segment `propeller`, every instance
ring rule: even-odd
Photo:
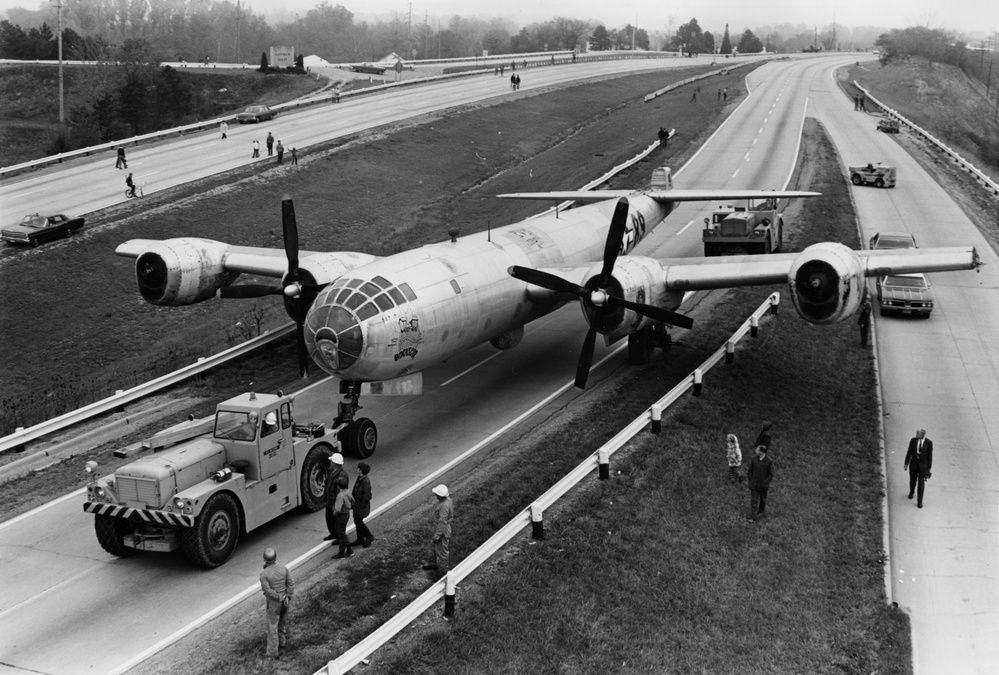
[[[220,291],[220,297],[230,299],[248,299],[276,295],[284,296],[286,310],[296,324],[296,338],[300,372],[303,378],[308,377],[309,356],[305,341],[304,323],[308,312],[324,284],[304,283],[312,280],[311,275],[299,268],[299,243],[296,218],[292,199],[286,195],[282,200],[282,223],[284,247],[288,263],[288,270],[283,279],[281,285],[247,284],[223,287]]]
[[[507,270],[510,275],[522,281],[557,292],[575,295],[596,312],[605,308],[611,310],[622,307],[661,323],[688,329],[692,327],[693,321],[689,317],[660,307],[631,301],[609,294],[609,288],[615,263],[620,252],[626,228],[629,205],[626,198],[621,198],[615,207],[604,249],[603,262],[596,288],[587,288],[547,272],[514,265]],[[583,342],[574,385],[581,389],[585,388],[593,356],[597,331],[596,321],[592,321]]]

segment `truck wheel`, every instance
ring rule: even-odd
[[[879,188],[883,188],[885,184],[884,183],[883,179],[879,177],[875,181],[875,186]]]
[[[770,235],[768,235],[764,246],[763,253],[766,254],[770,254],[773,250],[772,241]]]
[[[233,554],[237,545],[241,527],[239,510],[232,496],[227,493],[217,493],[208,500],[193,527],[184,529],[181,539],[182,549],[189,561],[203,568],[212,569],[224,564]]]
[[[651,333],[651,328],[646,328],[628,335],[628,349],[629,363],[633,365],[645,365],[650,362],[654,351],[654,345]]]
[[[368,418],[359,418],[351,423],[349,430],[349,436],[348,447],[352,455],[360,458],[365,459],[371,456],[375,451],[377,444],[378,436],[376,427],[373,421]]]
[[[300,487],[302,498],[301,508],[309,512],[315,512],[325,507],[325,485],[329,464],[329,458],[333,451],[333,447],[325,443],[318,443],[308,453],[303,463],[300,478]]]
[[[103,549],[110,554],[119,557],[129,557],[139,552],[135,549],[125,546],[123,542],[124,537],[131,534],[134,528],[130,522],[125,519],[102,515],[95,515],[95,530],[98,541]]]
[[[719,246],[715,244],[704,244],[704,254],[706,257],[717,256],[720,254],[719,250]]]
[[[857,186],[861,185],[863,181],[860,175],[858,174],[853,174],[851,177],[851,182],[852,180],[853,185]]]

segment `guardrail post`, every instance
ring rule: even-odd
[[[121,413],[125,411],[124,404],[116,405],[114,411],[117,413]],[[124,391],[119,389],[120,390],[116,390],[115,396],[122,396],[124,393]]]
[[[759,323],[758,318],[754,313],[750,320],[750,335],[754,338],[758,337],[759,327]]]
[[[699,368],[694,370],[693,375],[693,396],[698,397],[702,396],[702,387],[703,371]]]
[[[532,503],[530,506],[530,511],[532,526],[532,538],[536,540],[544,540],[545,538],[544,534],[543,511],[540,505],[536,503]]]
[[[343,672],[339,665],[338,660],[329,661],[323,670],[319,671],[325,675],[342,675]]]
[[[661,422],[662,406],[658,404],[653,404],[651,408],[651,432],[658,435],[661,431]]]
[[[735,346],[733,340],[727,340],[725,346],[725,363],[729,364],[733,363],[734,359],[734,348]]]
[[[12,448],[15,453],[22,453],[26,451],[26,443],[21,443],[16,445]],[[15,430],[15,434],[19,434],[23,432],[25,428],[23,427],[17,427]]]
[[[779,294],[774,294],[770,296],[771,304],[770,311],[771,315],[777,315],[778,313],[780,298]]]
[[[609,479],[609,458],[610,454],[608,450],[601,448],[598,452],[599,471],[598,475],[600,480],[605,480]]]
[[[456,585],[452,577],[452,572],[450,569],[445,576],[444,607],[444,618],[453,618],[455,611],[456,597]]]

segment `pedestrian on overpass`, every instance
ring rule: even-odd
[[[277,562],[277,554],[274,548],[266,548],[263,554],[264,566],[260,576],[261,587],[266,600],[267,640],[266,654],[268,658],[279,658],[281,648],[285,647],[287,642],[287,615],[294,592],[293,579],[285,566]]]
[[[259,155],[260,147],[259,143],[255,138],[252,142],[252,150],[253,150],[251,158],[259,158],[260,154]]]
[[[273,154],[274,139],[273,134],[269,132],[266,138],[266,145],[268,153],[268,156],[272,156]]]
[[[423,570],[438,570],[443,574],[449,570],[449,544],[451,536],[451,523],[453,519],[453,504],[446,485],[441,484],[432,489],[433,494],[437,497],[437,503],[434,510],[435,526],[431,544],[431,550],[428,562],[423,566]]]
[[[283,161],[283,156],[285,148],[279,139],[276,146],[277,156],[277,163],[282,165]]]

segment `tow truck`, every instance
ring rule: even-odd
[[[847,167],[851,182],[856,186],[872,184],[880,188],[896,186],[896,167],[879,163],[875,164],[869,163],[865,165]]]
[[[757,203],[749,202],[744,206],[731,206],[721,207],[713,212],[711,218],[704,218],[705,225],[702,235],[705,256],[737,255],[742,254],[766,254],[779,251],[782,245],[783,225],[782,215],[778,208],[777,199],[767,199]]]
[[[337,433],[327,434],[323,422],[295,424],[292,417],[293,399],[280,393],[273,395],[250,392],[219,403],[214,416],[186,424],[151,439],[146,445],[159,451],[118,468],[112,475],[101,478],[93,461],[85,467],[93,478],[88,484],[84,511],[95,515],[96,538],[106,552],[124,558],[142,551],[171,552],[180,549],[189,561],[205,569],[220,567],[233,555],[241,533],[249,532],[298,507],[311,513],[325,507],[325,483],[331,455],[341,449]]]

